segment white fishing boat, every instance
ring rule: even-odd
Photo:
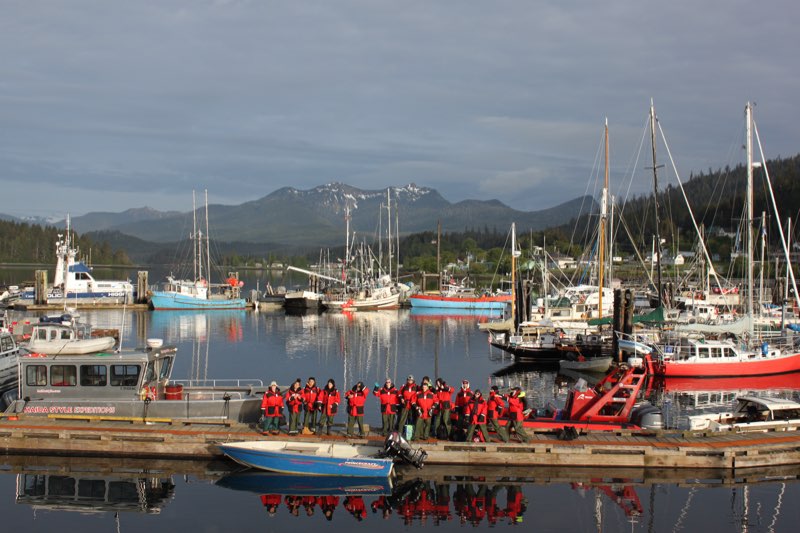
[[[31,336],[26,346],[30,352],[41,354],[56,355],[69,355],[99,353],[112,349],[117,341],[112,336],[93,336],[90,325],[77,323],[68,314],[60,317],[42,317],[41,321],[33,326]]]
[[[56,254],[57,260],[53,285],[47,289],[46,300],[47,304],[82,305],[105,304],[111,303],[118,304],[126,304],[133,303],[135,299],[134,288],[130,280],[98,280],[93,277],[90,267],[84,262],[77,259],[79,251],[75,246],[70,227],[70,217],[67,215],[66,230],[64,235],[60,235],[56,245]],[[35,294],[35,287],[27,287],[18,294],[18,298],[13,302],[28,306],[34,302]]]

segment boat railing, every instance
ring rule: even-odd
[[[170,380],[170,384],[181,385],[186,389],[227,389],[231,390],[238,389],[247,390],[255,388],[264,388],[263,380],[257,379],[189,379],[187,380]]]

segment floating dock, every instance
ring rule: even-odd
[[[699,469],[734,470],[800,464],[800,431],[778,431],[758,433],[706,433],[671,431],[647,432],[618,431],[583,434],[573,440],[559,440],[555,434],[534,433],[529,443],[470,443],[432,440],[412,443],[428,452],[426,465],[536,467],[554,467],[664,469]],[[219,420],[126,419],[59,415],[51,418],[33,417],[0,420],[0,452],[23,454],[135,457],[208,460],[221,458],[218,443],[266,439],[306,441],[329,440],[333,442],[368,442],[379,445],[384,439],[377,435],[359,439],[348,439],[337,434],[329,437],[301,436],[262,436],[251,426]]]

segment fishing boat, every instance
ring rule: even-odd
[[[392,484],[389,476],[369,477],[337,476],[322,476],[292,475],[252,470],[248,470],[227,475],[218,480],[215,484],[222,487],[234,490],[250,492],[258,494],[275,494],[301,496],[315,496],[332,495],[337,496],[360,495],[388,495],[392,493]]]
[[[378,456],[383,447],[372,445],[345,443],[284,441],[280,440],[261,440],[220,444],[219,448],[226,456],[247,467],[288,474],[301,475],[374,477],[387,477],[392,473],[394,459]]]
[[[146,348],[79,355],[21,354],[18,359],[18,386],[12,397],[2,396],[8,406],[4,411],[8,414],[22,414],[26,416],[75,415],[113,416],[117,419],[181,419],[230,420],[245,423],[255,423],[259,420],[261,400],[265,388],[260,380],[237,380],[187,381],[170,379],[177,351],[175,347],[163,345],[161,339],[148,339]]]
[[[242,309],[246,308],[246,300],[241,297],[241,288],[244,284],[234,276],[229,276],[224,283],[210,283],[210,243],[208,231],[209,226],[208,215],[208,196],[205,190],[205,235],[197,226],[196,210],[193,192],[193,277],[189,279],[178,279],[170,274],[162,290],[152,292],[150,299],[150,305],[155,310],[197,310]]]
[[[731,412],[689,416],[690,429],[695,430],[728,431],[763,431],[772,430],[793,431],[800,428],[800,403],[788,400],[755,396],[738,396],[735,409]]]
[[[474,288],[469,288],[459,284],[445,284],[440,294],[417,294],[409,296],[408,300],[412,308],[432,308],[458,311],[463,310],[490,310],[502,312],[511,304],[512,295],[504,293],[494,294],[477,294]]]
[[[18,373],[17,371],[20,349],[13,335],[9,332],[0,332],[0,412],[5,408],[2,397],[8,391],[16,388],[18,381]]]
[[[66,230],[64,234],[60,235],[56,243],[56,265],[53,285],[46,289],[46,304],[81,305],[112,304],[130,304],[134,302],[136,297],[133,285],[129,280],[98,280],[93,277],[91,268],[84,262],[77,259],[79,251],[74,245],[74,240],[70,227],[70,218],[68,215],[66,223]],[[35,287],[26,287],[19,294],[14,303],[23,306],[34,304],[35,294]]]
[[[33,325],[32,331],[26,347],[30,352],[53,355],[71,355],[97,353],[112,349],[116,343],[116,339],[112,336],[94,335],[91,326],[77,322],[71,314],[64,314],[55,317],[41,316],[39,322]]]

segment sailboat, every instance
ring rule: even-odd
[[[232,277],[224,283],[211,284],[210,279],[210,255],[208,231],[208,197],[206,189],[205,194],[205,209],[206,227],[205,234],[198,229],[195,204],[193,192],[193,229],[192,238],[194,242],[193,255],[194,277],[190,279],[177,279],[170,275],[167,279],[164,290],[153,292],[150,299],[152,308],[156,310],[176,310],[180,309],[195,310],[242,309],[246,308],[246,300],[240,296],[242,282]]]
[[[738,377],[767,375],[800,371],[800,352],[791,344],[776,346],[756,337],[753,322],[753,261],[747,260],[748,280],[747,306],[742,320],[728,325],[687,325],[680,328],[681,333],[676,340],[655,346],[659,356],[655,362],[654,374],[666,377]],[[753,169],[765,165],[753,162],[753,128],[752,109],[749,102],[745,109],[746,120],[747,178],[746,204],[747,208],[746,232],[748,259],[753,255]],[[746,333],[748,342],[742,342],[732,332],[738,327],[737,333]],[[706,338],[699,335],[718,333],[722,338]],[[785,252],[788,257],[785,241],[781,239]],[[792,284],[796,284],[792,273]]]

